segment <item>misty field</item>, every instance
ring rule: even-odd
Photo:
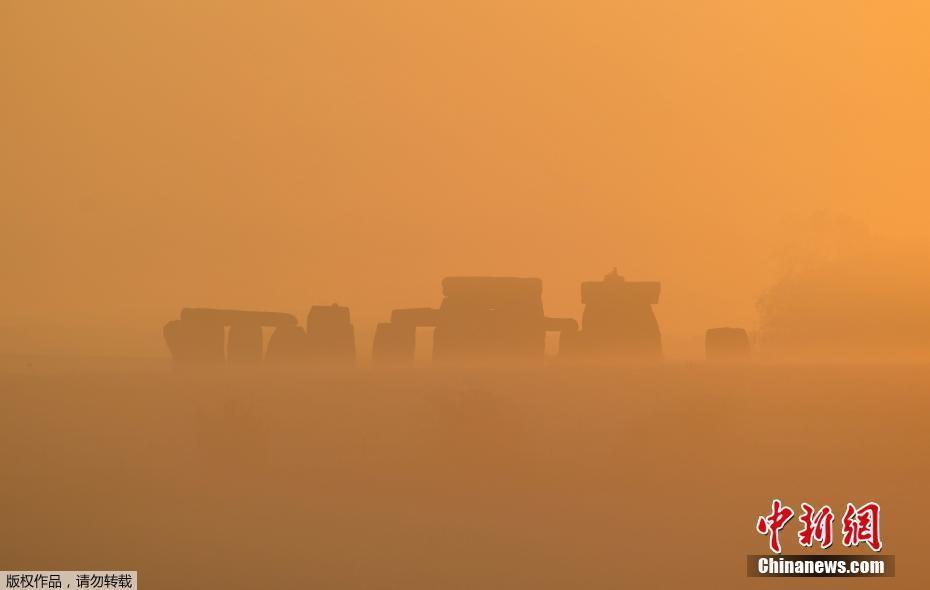
[[[923,554],[930,531],[928,458],[930,449],[930,365],[740,365],[674,364],[650,367],[560,367],[460,369],[361,370],[341,372],[253,371],[179,372],[160,362],[59,362],[5,358],[0,371],[0,566],[4,569],[138,569],[144,590],[191,588],[502,588],[849,587],[845,580],[759,580],[745,577],[745,555],[766,552],[766,541],[753,527],[774,496],[796,507],[803,501],[841,511],[846,503],[881,502],[883,553],[897,555],[897,578],[852,583],[925,589],[930,581]],[[798,553],[796,519],[781,534],[787,553]],[[852,553],[837,542],[830,552]]]

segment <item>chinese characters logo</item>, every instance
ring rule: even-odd
[[[871,501],[858,507],[849,502],[841,520],[842,528],[842,542],[845,547],[855,547],[862,543],[874,551],[880,551],[882,547],[880,532],[880,507],[878,503]],[[834,513],[829,506],[822,506],[817,510],[807,502],[801,504],[801,513],[798,518],[801,527],[797,534],[799,545],[811,548],[816,541],[822,549],[829,548],[833,542]],[[773,499],[770,514],[759,516],[756,525],[756,532],[768,537],[769,548],[773,553],[780,554],[782,549],[779,535],[795,515],[795,511],[777,499]]]

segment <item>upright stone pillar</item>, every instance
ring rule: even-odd
[[[705,339],[705,349],[706,359],[712,361],[730,361],[747,360],[750,356],[750,344],[747,332],[741,328],[725,327],[721,328],[707,329]]]
[[[180,363],[222,363],[225,358],[225,334],[224,325],[220,322],[204,320],[174,320],[167,323],[164,327],[163,333],[167,344],[174,360]]]
[[[409,325],[395,324],[391,322],[378,323],[375,334],[372,355],[372,362],[377,365],[407,365],[413,363],[415,355],[416,325]]]
[[[297,326],[279,326],[274,331],[269,341],[266,356],[266,361],[276,363],[294,363],[308,361],[308,344],[306,334],[303,329]]]
[[[334,304],[330,306],[313,306],[308,314],[307,323],[307,342],[309,359],[311,363],[322,365],[354,365],[356,355],[355,346],[354,328],[350,320],[350,312],[348,307]]]

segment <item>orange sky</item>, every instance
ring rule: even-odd
[[[874,232],[925,248],[930,144],[930,8],[923,2],[442,2],[102,2],[85,3],[7,2],[0,9],[0,200],[0,253],[5,287],[0,294],[0,352],[166,355],[160,327],[186,305],[272,309],[305,315],[312,303],[351,305],[361,351],[368,351],[374,324],[396,307],[438,305],[441,277],[452,274],[541,276],[548,315],[581,317],[579,284],[618,267],[629,278],[664,282],[658,313],[670,355],[687,355],[698,349],[705,327],[756,324],[756,300],[779,276],[792,245],[809,235],[811,217],[823,211],[846,215]]]

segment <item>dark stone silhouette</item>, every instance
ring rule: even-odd
[[[296,327],[297,321],[295,317],[286,313],[196,308],[186,308],[181,310],[180,319],[169,322],[164,329],[164,336],[174,359],[180,362],[221,362],[227,358],[231,362],[252,363],[262,361],[263,341],[262,326],[285,327]],[[224,329],[229,326],[229,337],[227,343]]]
[[[379,323],[376,330],[372,353],[372,359],[375,364],[412,364],[415,356],[416,340],[416,331],[418,327],[437,327],[439,320],[439,310],[431,308],[409,308],[394,310],[391,315],[391,322]]]
[[[440,316],[434,335],[433,360],[439,360],[484,356],[542,357],[545,347],[545,336],[541,280],[504,277],[451,277],[443,280],[443,300],[440,306]]]
[[[398,364],[410,364],[414,361],[415,349],[416,326],[399,325],[392,322],[378,323],[375,333],[372,354],[372,362],[377,365]]]
[[[433,342],[433,359],[437,361],[469,359],[494,359],[509,358],[540,359],[545,353],[545,331],[577,331],[577,324],[574,320],[546,318],[543,313],[541,280],[533,278],[493,277],[448,277],[442,281],[444,298],[439,309],[421,308],[394,310],[390,323],[380,324],[376,332],[373,354],[376,363],[411,362],[414,356],[417,327],[435,327]]]
[[[439,325],[440,317],[440,311],[432,308],[407,308],[394,310],[391,315],[391,322],[396,325],[404,326],[413,328],[420,327],[435,327]]]
[[[745,360],[750,357],[751,349],[747,331],[741,328],[723,327],[721,328],[707,329],[705,337],[705,352],[707,360]]]
[[[211,321],[220,323],[226,326],[231,326],[242,323],[256,324],[260,326],[275,327],[285,325],[297,325],[297,319],[293,315],[279,312],[270,312],[199,308],[183,308],[180,317],[182,321],[189,320]]]
[[[221,362],[225,361],[225,329],[223,323],[215,321],[196,319],[192,320],[173,320],[167,323],[164,327],[163,333],[173,358],[177,361],[183,363],[200,363]]]
[[[560,347],[565,356],[611,358],[625,360],[648,360],[661,358],[662,350],[660,330],[651,306],[658,302],[660,291],[660,282],[628,282],[614,270],[601,281],[584,282],[581,287],[582,301],[585,306],[581,332],[565,334]]]
[[[269,341],[265,358],[267,362],[282,363],[294,363],[303,362],[308,359],[308,343],[305,331],[298,326],[278,326],[274,331]]]
[[[348,308],[334,304],[330,306],[313,306],[308,314],[307,323],[307,347],[309,361],[315,364],[348,365],[354,364],[356,355],[354,329],[350,321],[350,312]]]

